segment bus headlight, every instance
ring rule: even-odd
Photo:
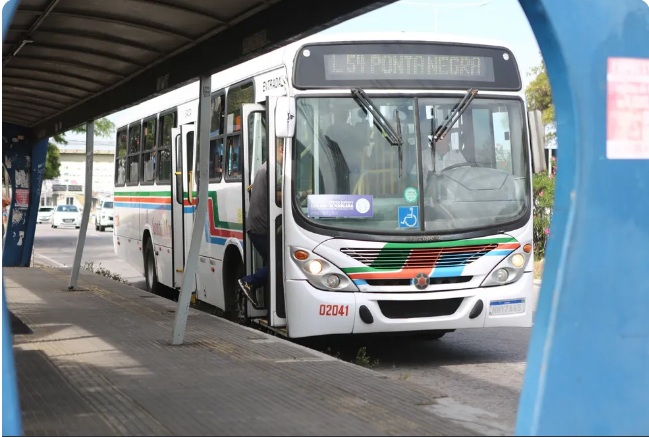
[[[306,263],[304,267],[307,271],[313,275],[317,275],[317,274],[321,273],[323,268],[322,263],[320,260],[314,259],[316,260],[311,260]]]
[[[526,252],[525,247],[530,245],[522,246],[514,252],[505,257],[485,278],[481,285],[485,287],[492,286],[496,286],[508,284],[517,281],[523,275],[525,268],[531,256],[531,251]]]
[[[328,287],[333,288],[337,288],[340,284],[340,279],[337,275],[333,274],[331,274],[327,276],[326,280]]]
[[[304,275],[309,283],[314,287],[321,290],[330,291],[358,291],[357,287],[350,278],[337,267],[327,260],[312,252],[301,248],[291,247],[290,249],[291,259]]]
[[[520,268],[524,265],[525,261],[525,257],[520,253],[515,253],[515,254],[510,257],[510,258],[512,265],[516,268]]]
[[[502,268],[501,268],[494,271],[491,276],[497,282],[501,283],[505,283],[507,280],[509,276],[509,274],[506,269]]]

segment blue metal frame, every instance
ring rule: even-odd
[[[516,434],[521,435],[636,435],[649,433],[649,255],[649,159],[631,160],[607,160],[607,61],[609,57],[649,58],[649,6],[641,0],[605,0],[591,1],[569,0],[520,0],[541,48],[550,80],[555,107],[560,158],[553,217],[536,318],[531,338],[527,367],[520,403]]]

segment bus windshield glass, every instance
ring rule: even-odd
[[[294,183],[295,192],[310,192],[308,198],[298,201],[299,210],[305,218],[317,225],[352,232],[395,234],[428,232],[453,234],[493,228],[518,220],[529,211],[530,203],[528,159],[525,143],[522,100],[517,99],[475,98],[441,139],[434,141],[433,134],[462,96],[426,97],[381,96],[369,95],[372,103],[395,130],[399,129],[403,141],[401,147],[391,145],[373,119],[353,97],[306,97],[298,99]],[[399,153],[401,153],[401,178]]]

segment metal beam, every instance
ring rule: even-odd
[[[175,321],[172,336],[172,344],[178,345],[183,343],[185,330],[191,297],[193,292],[192,285],[197,283],[196,278],[200,248],[202,242],[207,212],[207,208],[209,169],[209,155],[211,102],[210,98],[211,90],[211,74],[200,77],[199,111],[198,116],[198,139],[197,143],[199,148],[198,173],[198,205],[195,213],[190,246],[185,265],[182,285],[179,295]],[[193,186],[189,186],[187,190],[193,190]]]
[[[94,138],[94,120],[86,123],[86,167],[84,193],[84,206],[75,255],[71,273],[70,282],[68,288],[70,291],[76,287],[79,273],[81,259],[85,243],[90,211],[92,204],[92,182],[93,160]]]

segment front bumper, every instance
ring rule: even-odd
[[[290,337],[301,337],[318,335],[339,334],[392,333],[400,332],[510,326],[515,327],[531,327],[536,303],[533,294],[532,272],[527,272],[516,282],[501,286],[421,293],[411,293],[329,292],[315,289],[305,281],[288,281],[286,288]],[[521,312],[501,314],[502,305],[509,302],[518,302],[516,309]],[[371,323],[367,315],[368,311],[371,316]]]

